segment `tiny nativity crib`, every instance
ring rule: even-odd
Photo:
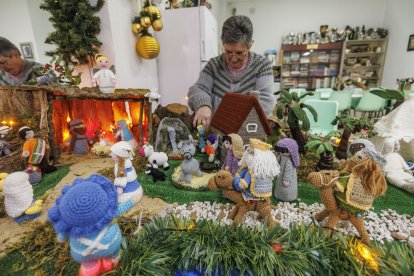
[[[69,138],[69,121],[76,119],[81,119],[85,122],[88,137],[92,139],[95,133],[100,132],[105,139],[114,142],[114,132],[116,124],[119,120],[125,120],[139,144],[152,140],[151,104],[144,95],[150,91],[146,89],[117,89],[113,94],[101,94],[98,88],[79,88],[75,86],[58,86],[30,86],[0,87],[0,115],[0,119],[7,120],[24,116],[40,116],[40,132],[48,139],[51,149],[51,154],[56,162],[59,158],[60,150]]]

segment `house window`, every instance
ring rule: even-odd
[[[249,148],[249,144],[245,144],[244,146],[243,144],[243,151],[245,151]]]
[[[246,125],[246,129],[248,133],[253,133],[257,132],[258,125],[256,124],[258,123],[249,123]]]

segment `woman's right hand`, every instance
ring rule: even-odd
[[[195,113],[195,115],[193,121],[193,126],[196,127],[199,125],[203,125],[204,129],[207,130],[210,125],[212,113],[211,108],[208,106],[201,106]]]

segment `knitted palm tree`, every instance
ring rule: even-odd
[[[331,131],[323,137],[318,136],[313,134],[310,135],[310,141],[305,145],[306,149],[316,149],[316,153],[320,156],[320,160],[318,162],[316,166],[316,171],[327,170],[334,170],[335,168],[333,164],[333,156],[332,154],[334,149],[330,142],[330,139],[338,135],[340,131]]]
[[[407,82],[404,79],[399,85],[399,90],[393,89],[389,89],[381,87],[374,89],[370,90],[369,92],[387,100],[395,100],[396,102],[393,107],[394,109],[403,103],[406,99],[409,93],[409,91],[404,90],[405,86]]]
[[[340,142],[336,151],[335,155],[339,160],[344,159],[346,160],[347,158],[348,145],[351,134],[359,132],[364,129],[368,129],[367,130],[372,132],[373,126],[367,118],[354,118],[347,115],[339,115],[332,121],[332,125],[341,124],[344,128],[341,137]]]
[[[313,92],[308,92],[299,97],[297,92],[290,93],[285,90],[281,90],[273,94],[281,96],[279,96],[276,107],[276,114],[279,119],[281,119],[285,116],[287,116],[287,122],[293,138],[298,144],[300,153],[305,153],[305,146],[306,140],[302,131],[308,131],[310,128],[310,124],[309,119],[304,109],[305,107],[309,110],[313,117],[316,122],[318,119],[318,115],[316,111],[313,107],[299,101],[308,95],[313,95]],[[301,128],[300,122],[303,124]]]

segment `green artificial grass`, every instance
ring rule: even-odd
[[[69,171],[70,165],[65,165],[63,166],[58,168],[55,172],[44,175],[40,183],[33,187],[34,193],[34,197],[37,198],[41,197],[44,193],[54,187],[67,175]]]

